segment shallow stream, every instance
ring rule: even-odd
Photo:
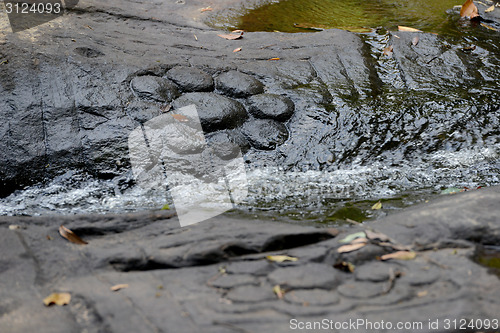
[[[287,171],[277,168],[255,168],[247,170],[249,194],[246,200],[229,214],[235,215],[275,219],[307,224],[335,225],[348,219],[360,221],[379,217],[444,194],[500,184],[500,137],[482,137],[481,128],[475,128],[469,133],[462,134],[458,131],[444,134],[447,138],[463,134],[465,140],[481,138],[481,142],[468,142],[457,147],[442,145],[439,149],[427,150],[426,156],[396,164],[382,161],[366,163],[357,159],[322,171],[315,170]],[[460,4],[454,0],[398,1],[393,0],[373,1],[352,1],[318,0],[312,1],[288,0],[277,3],[273,2],[251,11],[242,12],[240,16],[228,16],[213,20],[212,25],[224,28],[238,28],[250,31],[268,31],[301,32],[327,28],[341,28],[354,31],[370,31],[361,37],[376,51],[384,48],[388,29],[394,29],[398,25],[404,25],[447,36],[451,42],[464,45],[477,44],[488,50],[498,66],[499,39],[498,34],[460,20],[452,6]],[[163,208],[165,204],[173,204],[165,189],[145,190],[133,183],[131,172],[113,180],[96,179],[89,175],[74,170],[70,170],[55,179],[17,191],[0,201],[0,215],[41,215],[55,213],[71,214],[82,213],[119,213]],[[495,78],[490,83],[477,87],[478,94],[495,95]],[[390,81],[392,76],[390,60],[378,60],[378,67],[387,69],[383,81]],[[383,209],[375,210],[371,207],[380,200]],[[450,96],[461,93],[461,87],[457,87],[457,92],[450,92]],[[493,119],[491,123],[483,123],[485,128],[494,126]],[[498,97],[493,97],[491,104],[498,103]],[[491,111],[498,117],[498,108]]]

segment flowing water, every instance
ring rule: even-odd
[[[480,187],[500,184],[500,139],[496,138],[484,138],[481,145],[472,144],[464,149],[438,149],[429,153],[422,162],[417,160],[398,165],[387,163],[348,163],[329,170],[288,171],[278,168],[256,168],[247,170],[249,196],[230,213],[237,216],[268,218],[309,224],[334,225],[349,219],[361,221],[382,216],[409,206],[440,196],[443,190],[455,188],[446,192],[470,190]],[[295,32],[312,31],[316,28],[342,28],[357,31],[379,27],[391,29],[398,25],[405,25],[431,32],[449,35],[451,39],[484,45],[498,55],[498,34],[488,34],[483,31],[480,37],[474,32],[475,28],[458,22],[456,10],[451,10],[458,2],[449,0],[437,1],[433,0],[397,1],[386,0],[370,1],[325,0],[319,1],[286,0],[278,3],[274,2],[251,11],[215,19],[212,25],[227,28],[237,28],[253,31],[280,31]],[[166,189],[146,190],[134,184],[131,172],[111,180],[101,180],[76,170],[70,170],[56,178],[18,191],[0,200],[0,215],[29,215],[93,213],[118,213],[156,209],[160,209],[166,204],[173,204]],[[362,38],[375,50],[383,50],[386,33],[372,30]],[[383,60],[378,65],[382,70],[387,67],[386,80],[390,80],[392,67]],[[379,199],[384,207],[380,210],[370,209]],[[493,43],[484,36],[494,36]]]

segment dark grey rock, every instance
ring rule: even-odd
[[[405,321],[426,322],[446,318],[496,318],[500,310],[499,278],[472,260],[475,243],[500,244],[500,232],[496,218],[499,214],[500,188],[495,187],[449,196],[381,220],[346,228],[343,233],[335,238],[325,229],[255,220],[232,219],[223,215],[182,229],[171,212],[149,212],[129,214],[34,217],[0,217],[0,281],[1,332],[60,332],[141,331],[147,326],[158,332],[167,327],[179,332],[223,332],[230,324],[229,333],[236,327],[252,332],[288,332],[290,317],[311,321],[334,317],[337,322],[359,317],[372,321]],[[382,230],[395,241],[409,245],[417,238],[421,247],[435,243],[437,239],[430,239],[428,244],[416,233],[413,222],[432,233],[440,224],[458,237],[469,237],[457,230],[481,230],[485,238],[480,238],[469,248],[445,248],[419,252],[415,260],[378,262],[373,255],[368,263],[357,265],[355,274],[342,272],[333,268],[326,258],[309,254],[318,248],[335,248],[339,246],[337,237],[366,229]],[[54,291],[69,291],[73,297],[66,307],[44,307],[42,299]],[[273,254],[276,249],[297,257],[294,266],[282,267],[265,259],[266,255]],[[89,245],[76,245],[58,236],[58,227],[62,223],[87,241]],[[401,273],[381,282],[359,281],[360,276],[369,278],[369,267],[373,267],[373,276],[380,280],[386,277],[381,265],[398,269]],[[109,288],[118,283],[128,283],[129,287],[113,293]],[[283,299],[279,299],[272,289],[278,283],[285,292]],[[471,218],[470,208],[475,206],[484,209]],[[19,225],[19,229],[9,229],[9,225]],[[28,314],[31,320],[18,320]]]
[[[207,132],[231,128],[241,125],[247,117],[247,114],[242,104],[236,101],[214,93],[202,93],[197,92],[193,93],[186,93],[172,103],[175,109],[194,104],[196,106],[203,130]]]
[[[131,118],[140,123],[144,123],[162,114],[162,108],[157,105],[157,103],[138,100],[135,100],[126,105],[125,111]]]
[[[380,282],[386,281],[390,279],[391,275],[391,268],[393,273],[396,269],[395,265],[385,262],[372,262],[356,267],[355,274],[356,279],[361,281]]]
[[[137,96],[143,99],[147,100],[151,100],[159,102],[169,102],[178,97],[179,93],[177,87],[170,81],[166,79],[154,76],[137,76],[131,80],[131,87]]]
[[[241,130],[252,146],[258,149],[267,150],[271,150],[284,143],[288,138],[288,131],[285,125],[279,122],[272,120],[267,120],[258,119],[254,120],[247,121],[242,127]]]
[[[237,302],[261,302],[269,300],[273,300],[277,297],[273,292],[271,287],[266,288],[262,286],[243,286],[239,287],[236,287],[229,291],[226,297],[231,300]]]
[[[345,283],[341,285],[337,288],[338,293],[345,297],[352,298],[372,298],[381,295],[387,291],[388,287],[386,283],[359,282],[354,282],[352,283]]]
[[[302,266],[279,268],[267,276],[273,285],[279,285],[284,289],[290,288],[291,289],[300,289],[304,288],[307,289],[317,288],[322,289],[329,289],[336,285],[339,280],[337,271],[331,267],[314,263],[309,263]]]
[[[166,75],[167,77],[179,86],[182,91],[191,92],[206,92],[214,90],[214,82],[212,77],[207,73],[199,69],[192,67],[181,66],[177,66],[168,71]]]
[[[211,283],[214,287],[223,288],[230,289],[228,288],[233,288],[239,286],[251,284],[255,284],[256,280],[250,275],[240,274],[224,274]]]
[[[230,71],[219,75],[215,80],[216,84],[216,88],[223,93],[233,97],[237,97],[239,98],[262,93],[264,92],[264,86],[261,82],[249,75],[236,71]]]
[[[302,290],[298,289],[289,292],[285,294],[285,300],[292,303],[297,303],[303,305],[313,305],[326,306],[336,304],[340,302],[340,296],[335,292],[329,291],[322,289],[310,289]]]
[[[232,262],[226,268],[226,272],[234,274],[245,274],[262,275],[266,275],[274,269],[273,265],[267,261],[258,260],[254,261],[250,261]]]
[[[229,159],[234,158],[241,152],[242,153],[246,152],[249,148],[249,144],[245,137],[239,132],[223,130],[209,135],[208,134],[207,139],[210,147],[216,155],[225,160]]]
[[[247,99],[250,105],[249,112],[253,115],[258,118],[267,118],[274,119],[280,121],[285,121],[289,119],[293,114],[294,110],[294,105],[292,101],[288,98],[280,95],[272,94],[261,94],[255,95]]]

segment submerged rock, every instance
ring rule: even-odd
[[[252,146],[258,149],[265,150],[271,150],[284,143],[288,138],[288,131],[285,125],[279,122],[272,120],[255,119],[247,122],[242,126],[242,132],[246,137]]]

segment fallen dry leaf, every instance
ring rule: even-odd
[[[211,11],[213,10],[213,8],[209,6],[210,7],[206,7],[199,10],[202,12]]]
[[[115,285],[111,287],[110,286],[110,290],[115,291],[117,291],[121,289],[127,288],[130,286],[127,284],[118,284],[116,285]]]
[[[497,29],[486,24],[481,22],[480,25],[486,28],[494,31],[498,31]]]
[[[277,285],[273,287],[273,291],[277,296],[280,299],[282,299],[285,293],[286,292],[282,289],[281,289],[280,285]]]
[[[373,210],[380,210],[382,208],[382,204],[381,201],[378,201],[378,202],[374,204],[371,208]],[[392,53],[392,50],[391,51]]]
[[[347,272],[353,273],[355,270],[355,265],[349,262],[342,261],[342,262],[335,264],[333,267],[340,270]]]
[[[270,61],[276,61],[281,59],[277,57],[268,59]]]
[[[363,237],[359,238],[357,238],[352,241],[351,244],[366,243],[368,242],[368,239]]]
[[[419,41],[419,37],[417,36],[415,36],[412,41],[412,45],[415,46],[417,45]]]
[[[382,242],[386,242],[390,241],[390,238],[386,235],[382,233],[369,230],[366,230],[365,233],[367,238],[371,240],[377,240]]]
[[[362,231],[361,232],[357,232],[352,234],[350,234],[338,242],[343,243],[350,243],[354,240],[358,238],[364,238],[366,237],[366,233]]]
[[[241,47],[239,48],[237,48],[232,51],[234,52],[232,53],[239,52],[243,49]]]
[[[186,116],[179,114],[171,114],[174,119],[181,122],[188,122],[189,120]],[[170,208],[171,207],[167,208],[170,209]]]
[[[338,253],[346,253],[354,251],[359,249],[368,244],[366,243],[358,243],[354,244],[351,244],[340,246],[337,250]]]
[[[298,258],[285,255],[270,255],[265,258],[272,262],[276,262],[280,263],[286,261],[297,261],[298,259]]]
[[[17,230],[22,228],[18,225],[9,225],[9,230]]]
[[[468,17],[471,19],[478,16],[478,10],[474,3],[473,4],[473,0],[466,0],[466,1],[462,6],[460,13],[460,16],[463,17]]]
[[[218,34],[219,37],[229,40],[234,40],[239,39],[243,37],[243,31],[234,30],[238,32],[237,33],[223,34]]]
[[[398,31],[402,31],[415,32],[422,32],[421,30],[414,28],[403,26],[398,26]]]
[[[420,291],[417,293],[417,297],[423,297],[427,295],[428,293],[428,291],[426,290],[422,290],[424,291]]]
[[[381,256],[380,259],[383,260],[395,259],[402,260],[411,260],[415,258],[416,257],[416,253],[413,251],[399,251],[392,253]]]
[[[491,12],[495,9],[495,5],[492,5],[492,6],[486,9],[485,11],[486,13]]]
[[[69,303],[71,299],[71,295],[68,293],[53,293],[47,297],[43,300],[43,303],[47,306],[51,306],[49,305],[55,304],[60,306],[69,304]]]
[[[236,33],[234,34],[239,33],[240,33],[242,36],[244,32],[247,32],[245,30],[237,29],[238,30],[233,30],[232,33]]]
[[[61,225],[59,229],[59,232],[62,237],[73,243],[77,244],[81,244],[83,245],[88,244],[87,242],[83,240],[69,229]]]
[[[390,57],[391,55],[392,57],[393,50],[393,46],[391,45],[389,46],[385,48],[384,47],[383,54]]]

